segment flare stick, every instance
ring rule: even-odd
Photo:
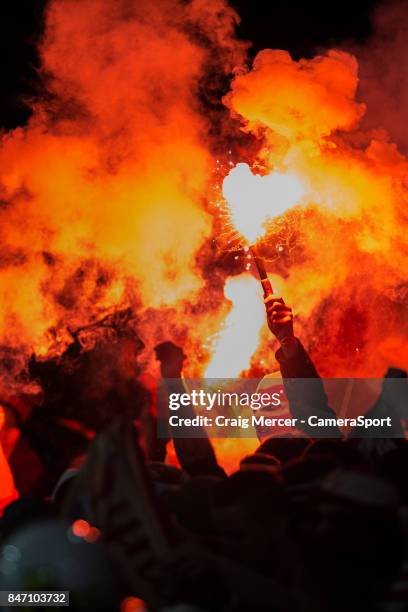
[[[264,298],[268,297],[268,296],[273,294],[273,289],[269,278],[268,277],[263,259],[259,256],[255,248],[253,245],[250,249],[251,254],[256,266],[264,292]]]

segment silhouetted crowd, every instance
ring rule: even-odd
[[[348,435],[333,430],[332,436],[314,440],[307,431],[303,436],[265,439],[253,454],[242,457],[238,470],[228,476],[218,462],[209,438],[158,440],[144,409],[151,398],[143,385],[135,382],[133,389],[109,391],[107,403],[93,412],[90,396],[79,411],[81,420],[74,411],[55,418],[62,395],[72,393],[73,382],[67,384],[53,370],[48,397],[52,399],[23,422],[16,406],[3,404],[3,485],[10,465],[14,483],[0,520],[0,590],[69,591],[71,610],[202,612],[208,611],[345,612],[402,612],[408,609],[408,448],[404,436],[387,439]],[[298,341],[297,347],[277,356],[284,378],[319,377],[307,353]],[[168,341],[155,348],[164,378],[179,379],[184,354]],[[321,387],[315,405],[296,388],[286,389],[291,409],[296,415],[329,410]],[[385,413],[393,404],[385,384],[375,409]],[[124,409],[125,397],[134,396],[139,407]],[[165,462],[172,444],[179,466]],[[9,440],[15,430],[21,431],[18,443]],[[43,376],[38,364],[32,364],[37,376]],[[7,445],[14,443],[13,453],[7,454]],[[399,371],[398,376],[405,381],[406,374]]]

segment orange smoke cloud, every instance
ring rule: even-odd
[[[383,130],[362,130],[366,100],[358,100],[358,60],[346,51],[331,51],[308,60],[293,61],[286,51],[266,50],[256,56],[252,69],[243,69],[246,45],[233,36],[238,16],[223,0],[182,2],[178,0],[128,2],[109,0],[51,0],[40,52],[44,90],[33,105],[33,115],[28,125],[3,136],[0,152],[0,262],[0,336],[2,345],[26,358],[31,350],[39,354],[61,349],[71,340],[67,329],[75,329],[127,305],[137,314],[138,330],[150,349],[155,342],[170,339],[183,343],[189,355],[189,375],[201,375],[207,367],[221,323],[234,308],[223,296],[226,277],[249,265],[223,263],[211,242],[219,228],[209,206],[216,152],[228,151],[235,137],[239,143],[239,161],[253,164],[263,175],[273,171],[298,177],[305,191],[301,204],[275,220],[261,248],[282,292],[298,315],[298,333],[307,341],[323,373],[329,375],[354,374],[381,375],[390,362],[408,367],[408,354],[402,350],[407,329],[402,314],[406,303],[405,248],[407,161]],[[217,80],[235,74],[225,100],[226,110],[208,110],[203,99],[203,90],[218,98]],[[252,371],[258,372],[262,362],[273,368],[267,333],[261,332],[260,345],[252,356]],[[239,138],[237,117],[248,139]]]
[[[226,99],[227,104],[235,111],[244,117],[248,129],[255,132],[266,127],[291,140],[308,140],[318,144],[320,139],[330,134],[336,129],[350,129],[356,124],[364,111],[364,106],[354,100],[357,84],[357,63],[354,57],[339,51],[329,51],[327,56],[318,56],[311,60],[292,61],[288,52],[277,50],[264,50],[258,54],[249,73],[234,80],[231,93]]]
[[[332,51],[311,60],[293,61],[287,52],[266,50],[258,54],[250,71],[235,78],[225,102],[233,113],[241,117],[243,129],[258,136],[260,144],[258,163],[266,173],[276,169],[295,173],[308,187],[304,203],[295,211],[297,236],[294,252],[282,255],[283,294],[299,315],[299,332],[312,348],[321,370],[328,375],[382,375],[390,363],[408,367],[408,351],[386,351],[393,343],[383,343],[388,336],[404,338],[407,332],[406,319],[399,318],[405,283],[404,272],[407,256],[405,244],[407,161],[383,133],[361,132],[359,122],[364,112],[364,105],[354,100],[358,82],[356,59],[345,52]],[[265,246],[265,255],[276,260],[270,246]],[[261,346],[258,357],[267,350]]]
[[[232,38],[237,15],[221,1],[183,3],[176,0],[144,1],[135,3],[95,0],[53,0],[48,8],[44,38],[41,45],[42,72],[46,90],[36,102],[30,124],[5,136],[0,151],[2,265],[0,272],[0,337],[7,346],[25,346],[44,354],[50,346],[49,329],[81,325],[120,305],[175,306],[193,298],[204,282],[195,264],[196,252],[211,233],[211,221],[202,204],[210,175],[212,160],[206,135],[208,126],[196,100],[199,81],[204,77],[209,64],[223,74],[242,57],[244,46]]]

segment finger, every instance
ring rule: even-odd
[[[268,304],[272,302],[275,302],[283,304],[284,303],[283,299],[278,297],[275,295],[269,295],[265,298],[264,299],[264,304]]]
[[[266,307],[267,311],[276,311],[278,312],[289,311],[291,310],[287,305],[279,303],[271,303],[273,304],[268,304]]]
[[[273,309],[269,311],[267,311],[267,317],[287,317],[285,316],[293,317],[292,311],[290,310],[284,309],[286,310],[277,310]]]
[[[282,316],[277,316],[273,317],[269,317],[268,320],[270,323],[275,324],[280,324],[288,322],[293,321],[292,317],[288,316],[280,317]]]
[[[284,316],[286,317],[274,317],[272,320],[273,324],[279,324],[277,325],[288,323],[292,321],[292,317],[288,316]]]
[[[274,318],[276,319],[290,317],[288,318],[293,318],[292,312],[290,311],[285,311],[281,312],[275,312],[268,314],[269,319],[270,318]]]
[[[277,316],[268,317],[268,321],[271,321],[271,323],[282,323],[288,321],[293,321],[293,318],[289,315],[287,315],[283,317],[279,315],[275,315]]]

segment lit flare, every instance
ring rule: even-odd
[[[273,218],[282,214],[297,203],[303,195],[303,187],[296,175],[273,172],[264,176],[253,174],[247,163],[238,163],[223,180],[223,194],[228,206],[231,222],[236,230],[252,245],[264,236],[267,222]]]

